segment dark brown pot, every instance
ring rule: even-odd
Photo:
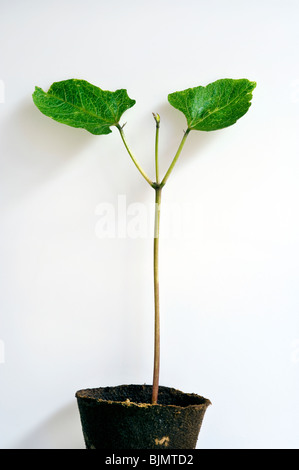
[[[81,390],[76,393],[85,443],[87,449],[194,449],[196,444],[204,415],[207,408],[211,403],[208,399],[195,394],[187,394],[175,389],[161,386],[159,388],[158,404],[152,406],[151,401],[152,385],[123,385],[121,386],[109,387]]]

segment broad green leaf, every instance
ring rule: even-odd
[[[196,130],[209,131],[221,129],[232,125],[247,112],[251,104],[252,93],[257,84],[246,79],[220,79],[204,87],[201,86],[170,94],[168,96],[169,103],[185,115],[190,130]]]
[[[44,92],[41,88],[36,87],[32,96],[35,104],[42,113],[61,123],[78,128],[82,128],[95,135],[108,134],[111,132],[110,126],[114,126],[118,124],[121,117],[124,112],[135,104],[135,100],[130,99],[125,89],[116,90],[115,92],[105,91],[91,84],[84,80],[72,79],[56,82],[52,84],[48,92]]]

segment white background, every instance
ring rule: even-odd
[[[246,78],[257,82],[250,111],[232,127],[211,133],[192,132],[163,194],[162,223],[166,229],[166,205],[186,208],[185,224],[167,232],[161,241],[161,313],[162,317],[161,384],[206,396],[213,404],[206,413],[198,443],[199,448],[299,448],[298,421],[299,349],[298,242],[299,163],[298,146],[299,100],[298,23],[299,7],[298,0],[185,0],[152,0],[148,2],[133,0],[0,1],[0,78],[1,236],[0,410],[0,448],[84,448],[74,393],[82,388],[130,383],[151,383],[153,344],[152,240],[150,234],[139,238],[137,232],[105,239],[97,233],[101,203],[109,203],[124,224],[134,222],[134,215],[118,213],[119,196],[129,206],[137,202],[152,208],[154,193],[138,173],[125,151],[116,128],[109,136],[93,136],[85,131],[64,126],[42,115],[34,106],[31,96],[36,84],[46,90],[55,81],[80,77],[104,89],[126,88],[137,104],[123,116],[128,143],[145,170],[154,178],[154,122],[151,112],[161,114],[160,148],[162,172],[166,170],[182,137],[186,118],[166,102],[168,93],[208,83],[221,78]]]

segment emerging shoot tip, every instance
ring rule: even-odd
[[[157,125],[158,127],[160,123],[160,115],[158,114],[152,113]]]

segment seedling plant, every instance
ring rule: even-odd
[[[153,373],[152,404],[156,404],[158,400],[160,361],[160,311],[159,288],[159,244],[161,200],[162,192],[180,156],[186,141],[191,131],[212,131],[222,129],[232,125],[247,112],[251,104],[252,93],[257,83],[244,79],[221,79],[205,86],[199,86],[168,94],[168,100],[170,104],[185,115],[187,126],[176,152],[166,173],[161,177],[159,165],[159,146],[160,114],[153,113],[156,127],[154,160],[155,164],[155,180],[149,177],[133,154],[127,142],[124,130],[124,124],[119,122],[125,111],[134,106],[136,102],[128,96],[127,90],[121,89],[111,92],[100,88],[80,79],[70,79],[53,83],[47,92],[36,86],[33,95],[33,102],[43,114],[61,123],[77,128],[82,128],[94,135],[102,135],[112,133],[111,127],[115,127],[118,131],[125,148],[137,169],[147,183],[155,192],[155,218],[153,243],[154,305],[154,360]]]

